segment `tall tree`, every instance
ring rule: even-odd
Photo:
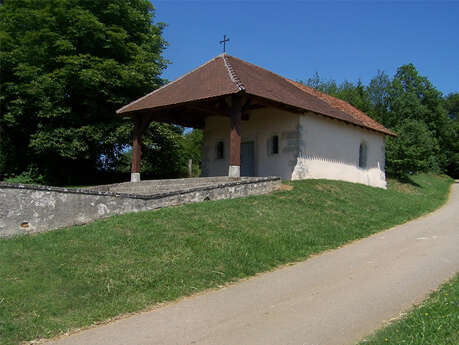
[[[438,142],[426,125],[423,121],[411,119],[407,119],[399,124],[394,130],[399,135],[395,138],[389,137],[386,142],[386,150],[387,154],[386,159],[386,172],[391,175],[402,176],[411,173],[430,171],[434,168],[437,168],[437,159],[435,155],[438,150]]]
[[[447,164],[446,170],[449,175],[455,178],[459,178],[459,93],[452,93],[447,96],[445,100],[445,104],[450,121],[450,127],[451,129],[449,133],[450,135],[444,140],[447,140],[447,147],[446,154],[448,159]]]
[[[434,87],[426,77],[420,76],[413,64],[410,64],[399,67],[392,81],[388,90],[389,111],[385,119],[385,124],[390,128],[398,128],[408,120],[416,120],[424,123],[432,134],[433,139],[437,142],[435,149],[430,156],[424,156],[424,160],[430,164],[430,169],[435,170],[444,170],[448,163],[448,158],[446,152],[448,145],[448,138],[452,135],[451,130],[451,123],[446,110],[441,92]]]
[[[450,93],[445,99],[445,104],[448,114],[451,119],[455,121],[459,121],[459,93]]]
[[[161,55],[167,44],[161,35],[165,24],[153,22],[155,9],[148,0],[3,0],[0,6],[0,60],[1,88],[0,131],[2,138],[0,142],[0,176],[19,174],[34,167],[47,178],[48,182],[67,183],[66,176],[90,176],[104,167],[105,162],[115,160],[130,142],[131,124],[116,117],[114,112],[117,108],[163,84],[160,75],[167,62]]]
[[[338,86],[335,80],[332,79],[328,80],[321,77],[318,72],[315,72],[313,76],[309,78],[304,82],[305,81],[299,81],[302,83],[315,89],[333,96],[336,96],[338,92]]]
[[[386,117],[389,107],[388,92],[391,82],[391,81],[388,75],[382,71],[378,70],[377,75],[373,78],[371,80],[368,87],[365,89],[368,94],[368,98],[371,105],[370,109],[368,113],[372,118],[384,125],[388,126],[386,123]]]
[[[344,100],[359,109],[365,112],[369,111],[371,104],[365,87],[359,79],[356,84],[347,80],[339,84],[333,79],[328,80],[321,78],[319,74],[316,71],[313,76],[302,83],[327,94]]]

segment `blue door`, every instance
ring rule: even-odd
[[[243,142],[241,145],[241,166],[240,175],[243,176],[255,176],[254,161],[254,150],[255,146],[253,141],[249,141],[251,142]]]

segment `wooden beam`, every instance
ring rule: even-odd
[[[251,96],[256,104],[262,105],[266,107],[272,107],[280,109],[282,109],[295,113],[304,113],[305,110],[297,107],[285,104],[284,103],[271,100],[257,96],[256,96],[251,95],[253,96]]]
[[[132,153],[131,177],[131,181],[135,182],[140,181],[141,155],[142,155],[141,149],[143,135],[146,128],[151,121],[150,117],[145,115],[139,115],[133,115],[134,125]]]
[[[190,106],[189,107],[189,108],[194,110],[208,114],[212,116],[226,116],[226,114],[224,112],[217,108],[210,108],[203,106],[198,106],[194,105]]]
[[[243,98],[237,95],[233,95],[231,102],[231,106],[228,110],[230,115],[231,124],[230,131],[230,143],[229,176],[236,177],[240,177],[240,158],[241,136],[241,124],[242,106]]]
[[[251,104],[249,105],[244,107],[244,111],[247,111],[260,109],[268,107],[266,105],[258,104]]]

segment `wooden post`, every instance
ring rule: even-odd
[[[142,151],[141,153],[142,138],[146,127],[150,121],[148,117],[140,115],[133,116],[134,122],[134,130],[133,137],[132,154],[131,177],[131,182],[140,182],[140,175],[141,159]]]
[[[241,136],[241,119],[242,101],[242,97],[238,96],[233,96],[231,104],[229,111],[231,125],[230,130],[230,151],[229,168],[228,177],[240,177],[240,158]]]
[[[193,177],[192,174],[192,159],[189,159],[188,162],[188,177],[191,177],[189,178]]]

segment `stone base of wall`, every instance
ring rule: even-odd
[[[239,178],[217,177],[203,178],[141,181],[99,186],[82,189],[71,189],[55,187],[25,185],[4,183],[0,182],[0,237],[48,231],[64,227],[91,222],[96,219],[124,213],[156,209],[164,207],[208,200],[217,200],[269,193],[281,188],[281,180],[277,177],[243,177]]]

